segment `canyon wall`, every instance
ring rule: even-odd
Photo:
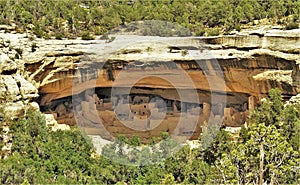
[[[2,94],[14,94],[15,100],[11,100],[16,103],[23,97],[29,100],[33,99],[37,101],[44,112],[52,114],[59,123],[66,123],[70,125],[81,124],[90,134],[99,134],[108,139],[122,133],[129,135],[137,134],[144,138],[150,138],[157,135],[162,131],[186,133],[191,131],[195,138],[199,136],[203,122],[212,117],[214,121],[219,119],[227,126],[240,126],[245,122],[249,111],[259,104],[261,99],[265,97],[268,91],[273,88],[279,88],[286,100],[300,92],[300,44],[300,30],[287,31],[277,30],[254,30],[227,36],[205,37],[189,37],[185,38],[124,35],[115,35],[116,39],[111,42],[100,40],[85,41],[79,40],[48,40],[36,39],[29,44],[24,35],[5,35],[26,45],[22,58],[24,74],[18,75],[16,68],[2,70],[4,82]],[[144,127],[137,131],[121,124],[122,119],[129,121],[136,120],[136,127]],[[184,117],[185,121],[197,123],[193,129],[185,125],[184,128],[177,128],[180,118]],[[130,112],[122,108],[124,104],[130,104]],[[160,99],[165,103],[165,111],[160,108]],[[141,97],[146,97],[144,103],[136,100]],[[23,76],[27,78],[31,85],[24,83]],[[122,112],[116,113],[114,109],[119,106]],[[111,93],[114,88],[117,94]],[[37,88],[39,92],[39,98],[37,98]],[[100,120],[103,125],[96,124]],[[151,116],[152,122],[147,122]],[[160,117],[163,122],[158,123]],[[185,95],[182,98],[179,92]]]

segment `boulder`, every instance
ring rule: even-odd
[[[47,127],[48,126],[52,126],[51,127],[58,124],[56,120],[55,120],[53,115],[51,114],[44,114],[46,122]]]
[[[4,83],[2,78],[1,77],[0,75],[0,102],[1,102],[5,100],[6,100],[6,96],[7,90]]]
[[[23,99],[33,99],[38,97],[39,95],[38,96],[38,91],[36,87],[33,84],[26,80],[21,75],[17,74],[13,76],[15,77],[14,78],[19,85],[20,83],[20,93]]]
[[[3,52],[0,56],[0,74],[5,72],[9,72],[17,70],[18,67],[16,62],[10,59],[8,55],[4,53]]]
[[[31,102],[28,104],[28,108],[32,109],[34,111],[41,109],[40,108],[37,102]]]
[[[287,101],[285,105],[291,104],[295,104],[300,103],[300,94],[296,94],[298,95],[291,97],[289,101]]]
[[[25,112],[26,112],[26,108],[22,101],[18,101],[16,102],[11,102],[5,103],[0,106],[0,110],[2,109],[5,117],[10,120],[13,120],[20,117],[24,116]]]
[[[63,130],[70,130],[70,126],[65,124],[58,124],[56,120],[55,120],[53,115],[51,114],[44,114],[46,122],[46,125],[51,127],[52,131]]]
[[[13,77],[9,75],[2,75],[0,78],[2,78],[2,82],[3,82],[6,88],[6,92],[5,97],[6,95],[6,99],[7,103],[9,101],[15,101],[20,99],[21,97],[19,88],[17,83]]]

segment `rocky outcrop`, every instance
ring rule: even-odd
[[[37,108],[33,101],[37,99],[38,95],[38,91],[36,87],[32,83],[26,79],[26,73],[24,73],[24,61],[21,60],[21,52],[9,45],[9,42],[6,48],[4,44],[2,47],[0,58],[0,108],[4,117],[11,120],[23,116],[26,111],[30,108]]]
[[[33,79],[29,77],[28,72],[25,68],[25,62],[23,59],[23,52],[28,53],[29,48],[22,44],[22,40],[15,39],[9,40],[11,37],[15,37],[18,34],[8,34],[8,37],[1,38],[2,42],[0,44],[0,123],[1,127],[0,142],[3,146],[0,153],[0,158],[5,158],[11,154],[11,150],[12,144],[13,134],[9,132],[9,128],[15,119],[25,117],[29,109],[34,110],[40,110],[39,104],[36,102],[39,96],[38,87],[37,83]],[[51,125],[53,130],[55,131],[59,129],[69,129],[69,125],[60,125],[56,124]],[[54,119],[49,119],[49,115],[46,120],[48,124],[50,122],[57,121]],[[10,28],[0,27],[0,31],[2,29],[8,29]],[[17,44],[13,41],[18,41],[19,44]],[[1,37],[4,35],[2,33]]]
[[[273,51],[278,51],[286,53],[291,53],[298,54],[300,51],[300,46],[296,44],[300,42],[300,29],[288,30],[270,30],[262,28],[257,30],[245,31],[241,33],[237,33],[236,35],[224,36],[209,37],[202,39],[205,43],[221,47],[225,49],[230,48],[234,48],[242,50],[261,49],[267,49]]]
[[[10,33],[16,31],[16,24],[11,24],[13,25],[0,25],[0,31],[9,32]]]
[[[174,130],[172,123],[177,122],[176,118],[177,112],[186,112],[188,117],[192,117],[197,112],[204,115],[200,122],[207,120],[211,115],[215,120],[226,118],[226,125],[233,126],[238,126],[242,124],[247,116],[249,109],[255,107],[271,88],[280,88],[286,100],[300,92],[300,63],[299,49],[300,30],[285,31],[281,30],[254,30],[227,36],[207,37],[170,38],[147,36],[117,35],[115,40],[109,43],[102,40],[85,41],[79,40],[34,40],[36,48],[32,53],[32,47],[24,42],[24,36],[18,34],[18,41],[24,43],[25,76],[32,82],[31,86],[20,79],[20,75],[12,75],[18,62],[7,60],[0,60],[7,62],[12,68],[2,68],[3,74],[9,74],[0,88],[3,88],[3,96],[13,93],[15,101],[22,98],[29,99],[35,98],[32,88],[38,88],[40,96],[38,101],[44,112],[54,115],[58,123],[67,123],[71,125],[81,122],[90,128],[101,127],[94,124],[98,118],[105,123],[104,128],[115,134],[125,131],[130,134],[137,131],[124,128],[112,110],[118,103],[127,101],[133,103],[134,96],[124,96],[122,88],[131,88],[131,93],[135,96],[142,96],[147,95],[149,99],[154,98],[162,98],[168,105],[168,119],[156,131],[139,133],[145,138],[149,138],[159,131]],[[129,117],[133,120],[137,118],[148,119],[150,114],[148,104],[139,104],[146,107],[131,106],[132,113],[122,110],[118,118]],[[186,80],[190,78],[199,98],[199,105],[193,105],[195,97],[189,96],[190,90]],[[111,99],[111,86],[118,87],[120,94],[116,101]],[[156,107],[152,110],[152,117],[160,118],[160,109]],[[175,89],[181,89],[187,96],[183,101]],[[87,92],[95,89],[95,94],[88,97],[84,96]],[[149,123],[145,122],[145,129],[156,121]],[[215,104],[211,102],[214,97],[220,104]],[[73,110],[77,110],[77,119],[75,119]],[[167,79],[172,79],[176,84],[169,83]],[[148,77],[139,79],[142,75],[148,75]],[[155,106],[159,106],[159,102],[155,102]],[[182,70],[186,76],[182,77]],[[78,101],[74,101],[74,94]],[[8,93],[7,86],[11,87]],[[135,79],[134,85],[130,84]],[[178,102],[183,104],[179,107]],[[200,127],[197,132],[201,131]]]
[[[300,104],[300,94],[295,95],[297,96],[293,96],[290,98],[291,99],[287,101],[286,104],[286,105],[291,104]]]
[[[214,89],[217,91],[224,91],[232,93],[242,93],[257,96],[261,94],[265,94],[272,88],[276,87],[281,89],[285,95],[290,96],[296,93],[299,81],[299,66],[297,62],[299,55],[274,52],[270,50],[262,49],[257,49],[249,51],[242,51],[230,49],[226,50],[214,50],[209,54],[211,58],[197,58],[194,56],[182,56],[182,53],[170,53],[167,46],[160,46],[159,50],[152,53],[146,51],[147,45],[141,50],[142,46],[138,45],[130,50],[140,49],[140,53],[118,54],[111,56],[105,64],[100,62],[97,64],[90,61],[93,60],[104,60],[96,56],[88,56],[89,58],[85,59],[86,55],[74,56],[60,56],[53,58],[42,59],[39,63],[39,68],[36,63],[28,64],[27,68],[35,72],[32,76],[35,80],[40,82],[40,92],[47,95],[43,96],[41,100],[41,105],[47,105],[53,100],[71,96],[73,91],[79,93],[88,88],[89,84],[95,76],[98,76],[95,87],[112,87],[114,80],[121,70],[124,74],[123,66],[130,67],[150,68],[157,69],[157,75],[171,70],[174,63],[181,68],[188,71],[189,76],[194,80],[197,89],[209,91],[213,88],[209,86],[205,75],[201,71],[203,67],[209,70],[209,64],[204,64],[200,67],[195,63],[198,61],[205,63],[205,60],[217,60],[225,79],[221,79],[226,81],[226,90]],[[141,87],[141,86],[153,88],[167,88],[161,80],[161,82],[144,79],[135,85]],[[143,61],[146,55],[146,60],[151,60],[149,55],[154,55],[162,61]],[[78,89],[73,88],[74,79],[83,85]],[[110,67],[113,75],[110,76]],[[89,59],[91,57],[95,57],[95,59]],[[122,81],[128,81],[128,78]],[[194,51],[187,51],[192,53]]]
[[[28,109],[39,109],[39,105],[33,101],[37,99],[38,95],[39,97],[37,88],[31,83],[28,80],[24,72],[24,63],[21,59],[22,55],[20,48],[15,48],[10,45],[10,41],[2,41],[0,52],[0,116],[1,130],[0,138],[3,145],[1,149],[0,156],[1,158],[5,158],[11,154],[12,140],[13,134],[9,133],[9,129],[10,123],[15,119],[25,116]]]
[[[54,114],[44,114],[46,122],[46,125],[50,127],[51,127],[52,131],[63,130],[70,130],[70,126],[65,124],[58,124],[58,123],[55,119],[53,115]]]

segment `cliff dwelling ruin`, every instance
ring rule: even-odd
[[[300,49],[295,43],[299,42],[299,35],[281,36],[281,32],[258,36],[253,34],[211,37],[169,38],[146,36],[127,36],[118,35],[116,40],[107,44],[104,40],[90,41],[86,44],[75,44],[70,41],[57,41],[55,51],[49,52],[48,44],[40,45],[38,51],[42,57],[35,53],[36,58],[29,58],[25,65],[26,70],[30,72],[30,77],[39,83],[39,97],[38,102],[43,112],[53,114],[58,123],[64,123],[70,125],[79,125],[88,135],[97,135],[110,140],[120,134],[130,137],[136,135],[146,141],[165,132],[188,139],[197,139],[202,131],[202,125],[207,123],[211,124],[215,123],[225,127],[239,127],[246,123],[249,112],[259,105],[270,89],[279,88],[286,100],[299,92],[299,54]],[[273,44],[280,41],[287,44],[284,45]],[[63,46],[68,44],[67,49]]]

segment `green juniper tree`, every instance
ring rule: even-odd
[[[263,102],[261,106],[250,115],[249,122],[249,127],[243,129],[240,135],[240,139],[232,148],[229,153],[224,151],[221,157],[216,160],[215,164],[217,169],[219,169],[219,183],[237,183],[242,184],[246,183],[261,184],[265,183],[276,184],[290,184],[299,182],[299,174],[298,167],[300,163],[299,156],[299,151],[296,143],[300,143],[294,138],[298,136],[299,126],[299,105],[292,105],[284,106],[281,95],[280,90],[274,89],[269,92],[269,97]]]

